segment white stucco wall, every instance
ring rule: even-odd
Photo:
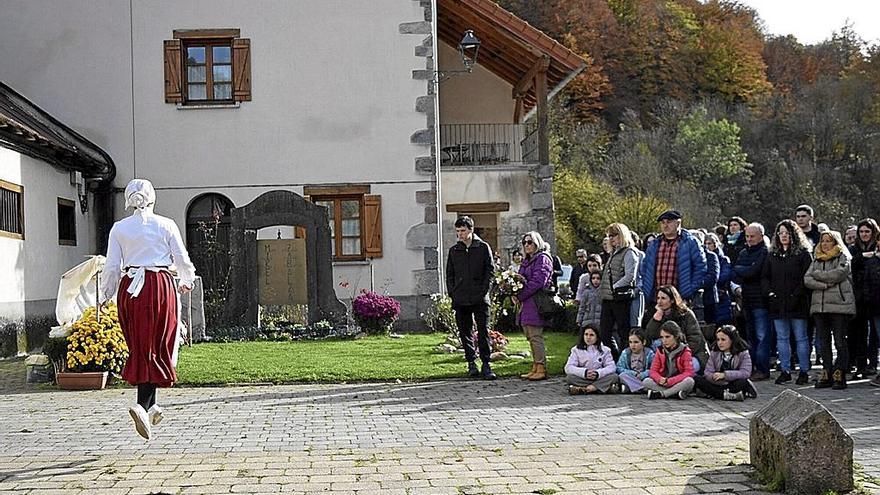
[[[4,308],[1,317],[18,318],[24,316],[24,302],[43,301],[53,309],[61,274],[85,260],[84,256],[92,253],[91,237],[92,221],[91,215],[81,213],[75,187],[70,184],[69,173],[54,168],[43,162],[4,148],[0,147],[0,179],[24,186],[24,240],[0,237],[0,308]],[[77,201],[76,214],[77,246],[59,245],[58,238],[57,197]]]
[[[515,108],[515,101],[512,97],[512,85],[480,65],[478,55],[478,62],[474,67],[472,73],[454,76],[439,83],[440,124],[487,123],[513,123],[513,116]],[[439,67],[443,70],[462,70],[461,58],[458,50],[442,42],[438,46]]]
[[[415,203],[415,191],[431,189],[431,178],[415,173],[414,159],[429,154],[428,148],[408,142],[414,132],[427,127],[426,115],[415,111],[415,98],[427,94],[426,81],[412,79],[412,71],[425,68],[425,58],[414,56],[414,49],[427,35],[400,35],[399,23],[424,21],[424,10],[413,0],[380,0],[356,3],[346,0],[266,0],[256,3],[240,0],[145,1],[89,0],[58,2],[48,0],[4,0],[0,20],[0,79],[109,152],[118,167],[116,186],[123,187],[132,176],[151,178],[158,192],[157,211],[176,220],[183,228],[187,203],[204,192],[221,192],[240,207],[268,190],[286,189],[301,193],[303,186],[339,183],[372,183],[372,194],[382,194],[384,257],[373,262],[376,280],[392,279],[389,294],[410,295],[416,286],[412,271],[423,268],[423,251],[406,249],[404,238],[409,228],[424,221],[424,207]],[[173,29],[239,28],[243,37],[251,40],[252,101],[242,103],[239,108],[184,110],[164,102],[163,41],[172,38]],[[334,278],[369,280],[369,265],[337,265]],[[125,215],[118,200],[117,216]]]

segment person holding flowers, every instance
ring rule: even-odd
[[[553,261],[548,252],[549,246],[538,232],[532,231],[522,235],[522,244],[525,254],[525,258],[518,273],[524,277],[524,288],[513,299],[515,304],[520,307],[518,322],[522,327],[530,346],[533,359],[533,365],[531,371],[520,377],[529,380],[543,380],[547,378],[546,367],[546,358],[543,331],[549,324],[540,315],[535,297],[539,292],[549,290],[552,284]]]
[[[171,387],[176,380],[176,361],[178,330],[178,304],[176,290],[184,294],[192,290],[195,272],[177,226],[171,219],[157,215],[153,212],[156,197],[152,183],[143,179],[132,179],[125,189],[125,206],[135,208],[132,215],[115,223],[110,231],[105,268],[101,281],[101,298],[103,302],[116,296],[120,323],[130,354],[122,372],[122,378],[132,385],[137,386],[137,403],[129,409],[136,431],[147,440],[151,439],[152,428],[162,420],[163,411],[156,403],[156,388]],[[175,288],[172,267],[176,267],[180,282]]]

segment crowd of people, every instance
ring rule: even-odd
[[[870,378],[870,385],[880,386],[877,365],[880,321],[880,226],[869,217],[839,232],[816,222],[810,205],[797,206],[793,219],[784,219],[768,232],[762,224],[735,217],[710,229],[683,230],[681,212],[669,209],[657,217],[659,233],[640,237],[621,222],[608,225],[601,254],[578,249],[570,280],[571,294],[577,307],[577,341],[565,366],[568,390],[572,395],[598,393],[644,393],[648,399],[695,396],[739,401],[758,395],[753,382],[775,378],[776,385],[813,383],[816,388],[846,389],[848,380]],[[489,275],[493,261],[489,247],[473,233],[473,220],[464,216],[455,223],[459,243],[450,250],[446,281],[457,317],[471,376],[493,379],[487,353],[480,352],[484,368],[476,369],[474,347],[488,348],[488,334],[484,317],[477,319],[477,344],[472,343],[473,314],[489,314]],[[547,376],[543,331],[553,325],[551,311],[561,265],[539,233],[532,231],[521,236],[522,249],[513,260],[524,285],[513,297],[518,320],[531,346],[533,367],[522,379],[543,381]],[[466,299],[463,294],[471,290],[480,293]],[[809,376],[815,362],[820,372]]]

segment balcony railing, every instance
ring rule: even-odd
[[[481,165],[538,163],[537,147],[537,127],[531,124],[442,124],[440,128],[440,153],[442,165]]]

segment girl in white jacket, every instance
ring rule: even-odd
[[[616,365],[610,349],[599,342],[599,331],[595,325],[589,324],[584,327],[577,344],[572,348],[569,358],[565,366],[566,378],[569,394],[574,395],[596,393],[617,393],[618,377],[616,373]]]

